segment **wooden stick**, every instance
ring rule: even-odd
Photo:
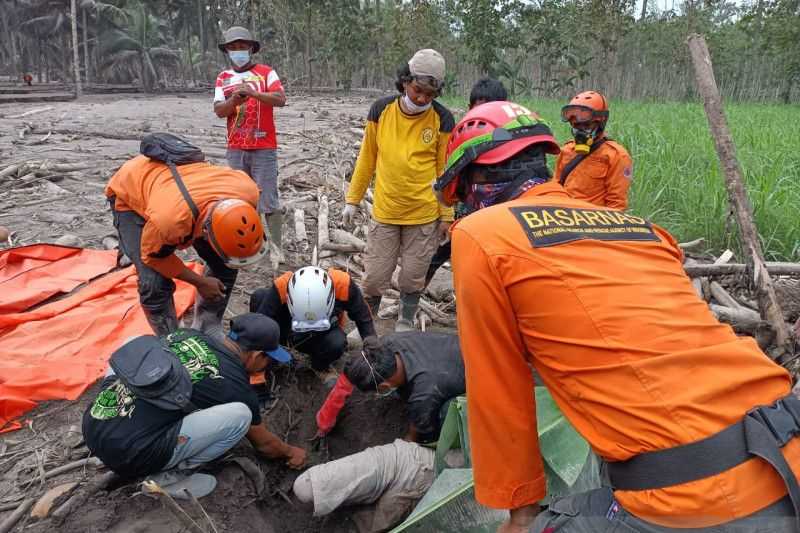
[[[747,263],[752,268],[760,311],[775,331],[778,348],[788,352],[790,335],[768,271],[765,263],[757,229],[753,220],[753,213],[735,151],[735,146],[728,127],[714,75],[711,59],[704,37],[693,33],[687,38],[699,90],[704,100],[704,106],[715,145],[724,173],[727,192],[737,220]],[[783,355],[776,352],[775,357]]]
[[[745,308],[737,309],[725,306],[710,304],[709,307],[718,320],[729,324],[739,330],[751,333],[755,332],[759,326],[765,323],[757,312]]]
[[[147,494],[154,494],[167,507],[180,522],[186,528],[197,533],[206,533],[204,529],[190,516],[185,512],[177,502],[156,483],[150,479],[142,483],[143,491]]]
[[[308,239],[304,220],[305,214],[303,209],[296,208],[294,211],[294,218],[295,232],[297,240],[302,243],[307,243]]]
[[[96,457],[91,457],[89,458],[81,459],[61,466],[48,471],[44,472],[43,476],[38,476],[27,480],[21,484],[23,485],[31,483],[37,480],[41,477],[45,480],[64,473],[86,466],[99,467],[103,466],[102,461]]]
[[[701,246],[705,241],[703,237],[684,243],[679,243],[679,247],[684,250],[688,250],[695,249]]]
[[[736,309],[744,309],[744,307],[737,301],[717,282],[710,282],[710,290],[712,295],[721,305]]]
[[[318,247],[320,252],[324,251],[330,240],[328,222],[329,210],[328,199],[326,195],[320,195],[318,199],[319,212],[318,213]],[[331,262],[327,259],[323,259],[320,253],[319,262],[319,266],[322,268],[328,268]]]
[[[689,277],[700,277],[739,274],[750,271],[750,265],[735,263],[729,263],[720,265],[706,264],[684,265],[684,269]],[[766,270],[771,274],[779,276],[796,276],[800,275],[800,263],[776,262],[766,262]]]
[[[23,517],[34,504],[36,500],[35,498],[28,498],[18,505],[15,511],[0,524],[0,533],[7,533],[13,529],[18,521]]]
[[[20,114],[12,115],[5,116],[4,118],[9,119],[18,119],[22,118],[51,110],[55,108],[51,106],[46,106],[48,107],[39,108],[28,111]]]
[[[348,244],[357,249],[357,251],[362,252],[366,250],[366,242],[346,231],[335,228],[329,231],[334,240],[338,243]]]

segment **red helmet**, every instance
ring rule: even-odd
[[[260,217],[252,205],[240,199],[225,199],[215,202],[206,220],[204,228],[205,234],[215,252],[220,256],[229,268],[238,268],[256,263],[265,256],[267,250],[266,239]]]
[[[449,206],[459,200],[460,175],[467,166],[472,163],[491,165],[507,160],[531,145],[542,144],[545,152],[558,155],[560,149],[548,125],[535,113],[520,105],[506,101],[494,101],[477,106],[470,110],[455,127],[450,137],[447,148],[447,161],[444,173],[437,180],[434,187],[440,202]]]
[[[609,115],[609,110],[606,98],[601,93],[594,91],[585,91],[573,97],[569,103],[562,108],[561,113],[561,117],[564,122],[575,123],[598,122],[603,126],[608,119]]]

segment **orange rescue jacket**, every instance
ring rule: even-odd
[[[625,210],[628,205],[628,191],[632,178],[632,160],[624,147],[615,141],[607,139],[603,144],[578,164],[567,177],[565,185],[566,190],[572,197],[590,202],[594,204],[616,209]],[[575,142],[570,140],[563,147],[557,159],[553,180],[559,184],[563,168],[578,155],[574,150]]]
[[[640,453],[668,448],[703,439],[742,419],[751,407],[768,404],[790,393],[789,373],[768,359],[750,337],[737,337],[730,327],[719,323],[695,292],[682,267],[682,252],[668,232],[640,218],[569,197],[560,185],[550,182],[531,189],[516,200],[481,210],[459,221],[452,231],[452,252],[459,330],[466,371],[468,416],[477,500],[488,506],[509,509],[535,503],[545,496],[545,477],[539,449],[531,364],[537,370],[560,408],[597,454],[609,461],[625,460]],[[787,491],[779,475],[761,459],[752,459],[716,476],[658,490],[616,491],[616,499],[633,515],[669,527],[706,527],[748,515],[782,498]],[[782,448],[796,474],[800,474],[800,438]]]
[[[115,210],[120,211],[132,210],[145,219],[141,242],[141,256],[144,263],[168,278],[176,278],[184,267],[184,263],[174,254],[174,250],[188,247],[202,232],[201,224],[213,202],[227,198],[241,199],[256,207],[260,191],[252,179],[244,172],[203,162],[183,165],[179,167],[180,174],[200,213],[198,220],[194,222],[191,210],[181,193],[169,169],[165,164],[153,161],[141,154],[125,163],[114,175],[106,186],[105,193],[108,198],[115,197]]]

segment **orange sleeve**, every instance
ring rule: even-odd
[[[164,276],[171,279],[177,277],[185,267],[184,262],[173,253],[177,243],[166,242],[153,222],[147,221],[144,226],[141,239],[141,255],[143,263],[152,268]]]
[[[538,440],[533,377],[517,327],[517,321],[502,280],[481,246],[457,226],[452,233],[454,278],[457,306],[458,328],[465,365],[469,431],[477,501],[487,506],[500,509],[512,509],[538,502],[546,495],[546,481]]]
[[[618,153],[614,161],[612,161],[607,179],[607,185],[605,203],[606,207],[622,210],[627,209],[628,203],[628,192],[632,178],[632,161],[630,157],[625,151]]]
[[[559,182],[560,176],[561,171],[564,165],[563,160],[563,149],[557,157],[554,170],[553,177],[551,181]]]

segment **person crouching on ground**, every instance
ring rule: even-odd
[[[332,385],[337,375],[330,366],[343,355],[347,348],[347,339],[343,329],[345,322],[345,315],[354,321],[361,338],[365,340],[376,335],[373,318],[361,291],[349,274],[335,269],[325,270],[309,265],[294,272],[288,272],[276,278],[271,287],[258,289],[251,296],[250,311],[265,315],[273,319],[280,325],[280,342],[310,356],[311,367],[319,373],[326,384]]]
[[[373,391],[385,396],[396,390],[405,402],[410,424],[404,439],[412,442],[429,443],[437,440],[444,418],[443,408],[448,401],[466,393],[464,367],[459,346],[459,341],[456,335],[435,332],[403,332],[366,340],[361,354],[350,358],[343,371],[349,381],[362,391]]]
[[[237,277],[237,269],[259,261],[266,251],[264,231],[255,208],[258,198],[258,188],[248,176],[242,172],[204,162],[184,164],[177,167],[186,196],[167,165],[140,154],[125,163],[111,178],[105,189],[119,238],[121,251],[131,260],[137,270],[140,304],[155,335],[163,337],[178,328],[178,322],[173,297],[175,289],[174,278],[195,285],[198,293],[192,327],[200,330],[221,332],[221,321]],[[174,251],[192,246],[206,264],[203,275],[199,275],[185,265]]]
[[[284,359],[287,354],[278,345],[279,327],[274,321],[262,315],[248,313],[231,318],[229,335],[219,340],[192,329],[179,329],[162,340],[150,335],[137,337],[123,345],[111,356],[111,366],[102,384],[101,391],[85,412],[83,418],[83,433],[87,446],[104,464],[123,477],[148,476],[174,497],[183,497],[182,489],[186,488],[197,498],[212,492],[217,482],[213,476],[194,473],[195,469],[221,456],[246,436],[257,452],[270,459],[283,459],[290,468],[299,469],[306,464],[306,451],[289,445],[268,430],[261,416],[257,396],[249,385],[248,371],[264,370],[269,356]]]
[[[417,52],[399,72],[396,87],[401,94],[379,99],[371,106],[360,151],[346,196],[343,220],[345,227],[353,223],[360,203],[374,176],[375,180],[374,206],[367,239],[364,291],[373,314],[377,313],[383,293],[388,289],[399,258],[402,264],[398,280],[400,292],[400,310],[396,331],[413,330],[413,322],[425,284],[425,275],[439,243],[447,237],[447,231],[453,219],[452,209],[439,207],[429,185],[444,168],[446,144],[454,123],[453,115],[434,99],[441,94],[445,73],[445,60],[436,50],[424,49]]]

